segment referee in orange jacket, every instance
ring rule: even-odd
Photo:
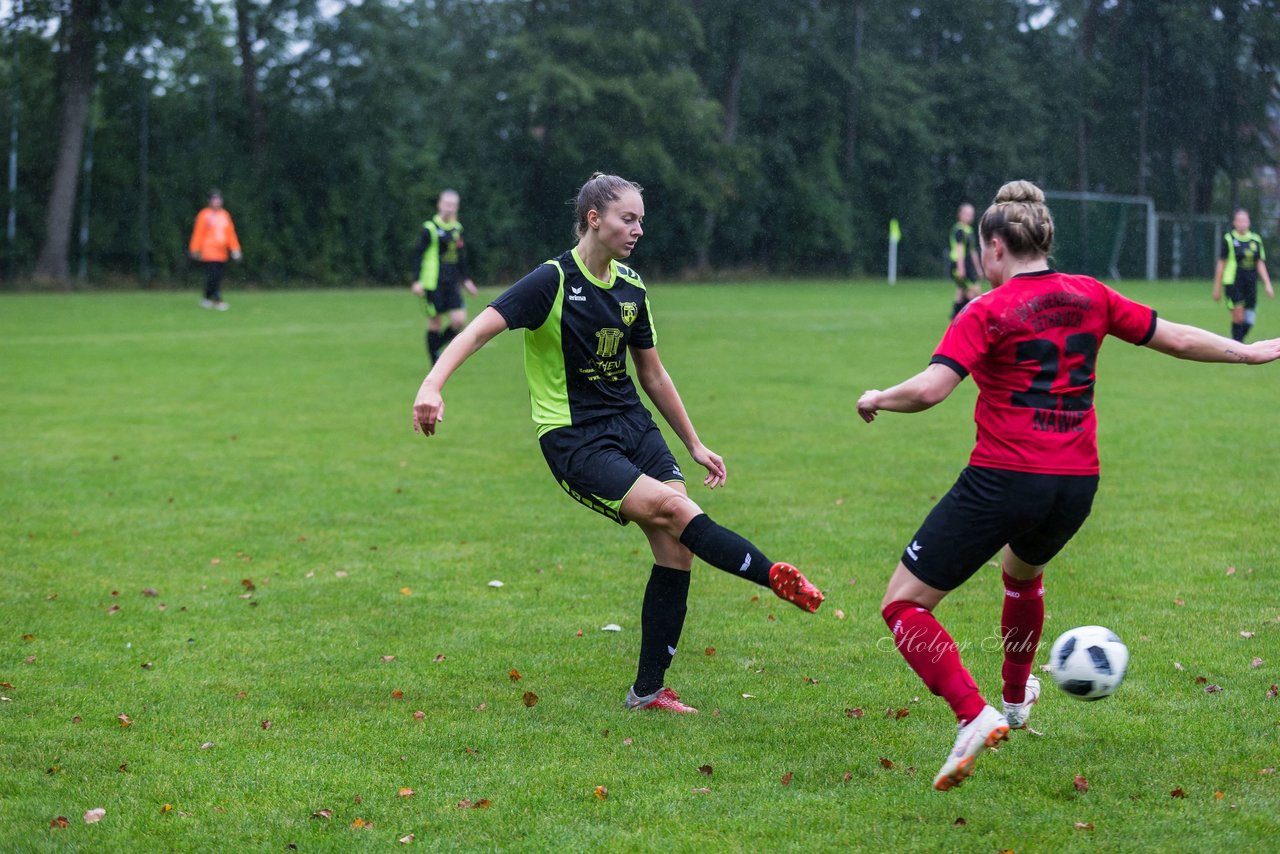
[[[225,311],[230,307],[222,300],[220,287],[228,259],[240,260],[242,256],[240,244],[230,215],[224,208],[221,193],[216,189],[211,191],[208,206],[202,209],[197,216],[189,245],[190,258],[203,264],[206,275],[205,294],[200,306]]]

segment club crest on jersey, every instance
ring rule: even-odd
[[[637,317],[638,309],[636,302],[620,302],[621,318],[625,325],[630,326]]]

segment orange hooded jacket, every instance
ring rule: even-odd
[[[224,209],[216,209],[207,206],[197,215],[188,250],[201,261],[216,262],[226,262],[230,252],[240,253],[241,249],[230,214]]]

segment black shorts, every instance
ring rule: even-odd
[[[1234,308],[1242,306],[1246,309],[1251,310],[1256,309],[1257,303],[1257,284],[1256,275],[1246,277],[1241,273],[1237,273],[1237,279],[1235,283],[1226,286],[1225,291],[1228,308]]]
[[[1063,548],[1088,517],[1099,480],[1097,475],[1062,475],[1038,474],[970,466],[963,470],[954,486],[933,508],[902,555],[902,562],[918,579],[939,590],[951,590],[961,585],[1007,544],[1018,558],[1031,565],[1045,565]]]
[[[622,501],[643,474],[663,482],[683,482],[683,476],[659,429],[646,409],[638,406],[618,415],[600,419],[586,424],[556,428],[540,436],[540,445],[551,472],[560,486],[573,498],[589,508],[624,526],[629,521],[620,514]]]
[[[435,289],[425,294],[428,307],[428,315],[434,317],[455,310],[465,308],[459,284],[456,280],[449,280],[442,277]]]

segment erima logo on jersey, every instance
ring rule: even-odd
[[[750,566],[752,561],[750,553],[745,555],[745,559],[739,569],[739,573],[746,573]]]
[[[667,650],[669,655],[674,656],[677,651],[676,647],[668,645]]]
[[[572,292],[567,298],[571,301],[587,301],[586,297],[581,295],[582,289],[581,287],[571,287]]]
[[[918,542],[913,540],[912,544],[907,547],[906,551],[908,555],[913,561],[918,560],[918,552],[923,548]]]

